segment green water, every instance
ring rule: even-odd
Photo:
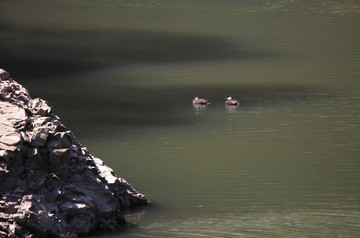
[[[356,1],[220,1],[215,0],[95,1],[6,1],[0,1],[0,67],[7,69],[15,79],[26,86],[34,97],[41,97],[49,101],[55,111],[92,154],[103,159],[119,176],[123,177],[153,202],[147,208],[127,214],[130,225],[114,233],[95,235],[105,237],[356,237],[360,234],[360,34],[360,3]],[[191,101],[195,96],[205,97],[212,103],[204,108],[193,108]],[[225,107],[224,100],[229,95],[241,101],[240,107]]]

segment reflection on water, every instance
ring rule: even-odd
[[[195,114],[202,113],[206,112],[207,110],[208,105],[198,104],[193,104],[193,110]]]
[[[240,106],[238,105],[229,105],[225,104],[225,106],[226,112],[231,114],[232,113],[236,113],[239,109]]]
[[[283,237],[357,237],[360,232],[360,163],[358,158],[360,153],[359,14],[360,4],[356,1],[266,1],[141,0],[97,1],[39,1],[35,4],[22,0],[10,1],[0,1],[3,12],[0,16],[0,66],[10,71],[15,79],[27,86],[33,96],[47,99],[64,122],[93,154],[103,159],[120,176],[124,177],[136,188],[147,195],[153,203],[144,209],[125,214],[130,224],[116,233],[95,235],[106,237]],[[202,95],[211,101],[211,105],[190,105],[194,95]],[[232,95],[241,101],[241,106],[224,105],[224,96]]]
[[[130,211],[125,212],[123,215],[128,223],[135,225],[139,224],[144,216],[145,216],[146,212],[146,207],[142,207],[138,208],[135,208]]]

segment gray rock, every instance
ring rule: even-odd
[[[0,69],[0,79],[3,80],[7,80],[10,76],[8,72],[2,69]]]
[[[31,100],[29,104],[29,110],[34,114],[40,115],[42,116],[46,116],[50,115],[51,111],[51,107],[48,105],[46,101],[38,98],[34,98],[36,99]]]
[[[32,99],[26,89],[11,78],[7,72],[0,68],[0,212],[0,237],[75,237],[79,234],[84,234],[99,230],[113,230],[125,222],[123,212],[133,207],[147,204],[148,200],[143,194],[139,193],[125,180],[116,176],[111,168],[105,165],[102,160],[91,155],[87,149],[81,145],[72,132],[67,129],[53,113],[51,108],[46,101],[38,98]]]

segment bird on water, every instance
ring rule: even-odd
[[[200,105],[198,104],[204,105],[209,104],[208,100],[201,98],[195,97],[192,101],[194,105]]]
[[[224,98],[226,99],[225,104],[230,105],[240,105],[240,102],[238,100],[234,99],[231,97],[226,97],[228,98]]]

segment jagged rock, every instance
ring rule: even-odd
[[[50,115],[51,111],[51,107],[48,105],[46,101],[38,98],[34,98],[36,99],[31,100],[31,103],[29,103],[29,110],[32,111],[33,114],[41,115],[42,116],[46,116]]]
[[[79,142],[71,131],[67,130],[54,113],[46,101],[38,98],[32,99],[26,89],[11,78],[7,72],[0,68],[0,203],[0,237],[71,237],[97,230],[112,230],[117,228],[120,224],[125,222],[122,212],[134,206],[147,204],[147,199],[143,194],[139,193],[125,180],[116,176],[111,168],[105,165],[101,159],[93,157]]]

